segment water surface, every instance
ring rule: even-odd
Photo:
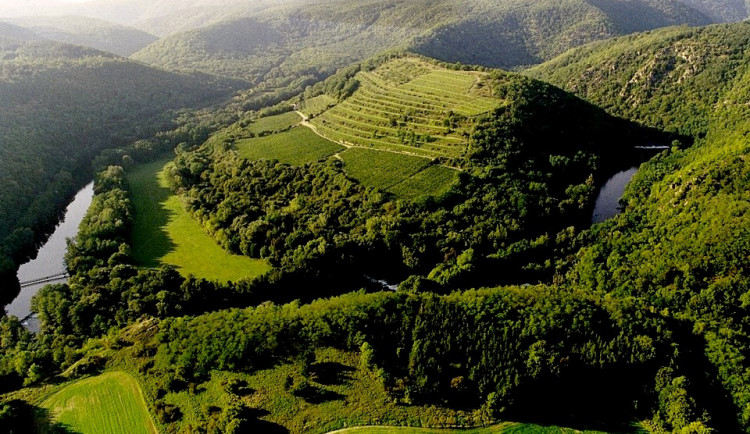
[[[66,209],[64,217],[48,240],[38,251],[36,258],[20,266],[16,276],[21,283],[58,274],[65,272],[64,258],[67,248],[66,239],[74,237],[77,233],[78,228],[92,201],[93,195],[93,181],[78,192]],[[6,313],[22,319],[29,319],[31,312],[31,299],[46,283],[22,287],[17,297],[9,304],[5,306]],[[64,278],[54,282],[48,282],[53,283],[65,282]]]
[[[619,172],[613,175],[601,188],[598,196],[596,200],[594,211],[592,215],[592,223],[599,223],[608,220],[621,212],[619,201],[622,196],[627,185],[632,178],[638,171],[638,167],[633,167]]]

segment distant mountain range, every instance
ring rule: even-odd
[[[26,31],[30,31],[38,37],[97,49],[126,57],[143,48],[157,40],[156,36],[137,29],[97,19],[80,16],[63,16],[59,17],[30,17],[7,19],[8,23],[21,27]]]

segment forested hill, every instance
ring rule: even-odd
[[[41,37],[32,31],[28,29],[0,21],[0,38],[6,39],[29,40],[41,39]]]
[[[98,152],[136,138],[149,135],[168,124],[168,118],[162,116],[167,110],[207,103],[230,94],[232,90],[214,84],[208,85],[196,78],[163,71],[92,49],[48,41],[24,41],[0,38],[0,162],[0,238],[2,271],[14,275],[12,262],[19,263],[35,251],[34,246],[44,232],[52,228],[57,220],[57,213],[77,187],[90,176],[89,163]]]
[[[743,20],[747,18],[750,11],[750,3],[746,0],[724,0],[720,1],[714,0],[682,0],[682,2],[704,13],[717,21],[734,22]]]
[[[750,119],[750,24],[741,23],[696,29],[671,29],[595,44],[571,52],[531,72],[537,76],[545,76],[625,117],[695,135],[696,145],[683,151],[676,146],[643,165],[622,198],[626,206],[624,213],[592,230],[592,241],[578,253],[575,265],[567,276],[570,284],[619,298],[629,298],[645,309],[690,325],[700,346],[692,350],[712,365],[713,380],[727,397],[727,403],[711,403],[694,395],[700,407],[728,412],[742,427],[725,427],[726,433],[750,429],[750,403],[747,353],[750,346],[750,270],[749,266],[750,210],[747,194],[750,189],[750,168],[748,164]],[[696,366],[682,366],[678,369],[689,384],[702,381],[691,372]]]
[[[613,114],[641,122],[647,125],[701,137],[707,134],[710,116],[720,104],[742,70],[738,67],[747,63],[750,46],[750,23],[744,22],[695,28],[678,27],[659,30],[595,43],[569,51],[555,59],[527,71],[528,75],[560,86],[598,105]]]
[[[393,47],[408,47],[417,52],[446,61],[507,68],[540,62],[575,46],[615,35],[677,24],[699,25],[713,22],[708,16],[675,0],[663,1],[654,0],[605,2],[577,0],[545,0],[530,2],[521,0],[469,1],[428,0],[418,2],[403,0],[393,2],[335,0],[301,5],[289,5],[266,9],[238,20],[226,21],[203,28],[176,34],[158,41],[135,55],[135,59],[172,70],[190,69],[244,79],[254,83],[271,80],[282,82],[305,75],[320,79],[341,67]]]
[[[10,23],[28,29],[41,37],[62,42],[93,48],[123,56],[128,56],[154,42],[157,37],[137,29],[86,17],[78,16],[66,16],[64,17],[29,17],[6,20]]]

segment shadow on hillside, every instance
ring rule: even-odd
[[[313,364],[311,370],[314,376],[316,382],[325,385],[341,385],[352,380],[352,374],[355,370],[354,368],[335,362],[323,362]]]
[[[5,433],[30,433],[53,434],[79,434],[78,431],[73,430],[70,426],[54,421],[49,411],[44,408],[34,406],[24,401],[18,400],[13,400],[5,403],[0,406],[2,410],[2,419],[0,425],[0,432]]]
[[[246,415],[247,421],[243,423],[241,428],[243,432],[278,434],[288,434],[289,430],[283,426],[278,424],[260,419],[260,418],[271,413],[263,409],[248,409]]]
[[[139,176],[143,177],[138,186],[132,190],[141,198],[141,203],[136,203],[136,223],[133,233],[133,254],[140,266],[156,268],[163,264],[159,260],[169,253],[174,251],[176,247],[167,233],[166,228],[169,223],[172,212],[166,205],[173,193],[160,183],[160,173],[165,164],[162,160],[147,165],[139,169],[145,172]]]

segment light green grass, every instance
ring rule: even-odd
[[[245,129],[250,132],[256,135],[264,133],[273,133],[283,131],[288,129],[302,121],[301,117],[296,112],[288,112],[283,114],[259,118],[248,125]]]
[[[112,433],[149,434],[157,433],[138,384],[131,376],[122,372],[109,372],[98,376],[81,380],[67,386],[44,401],[41,406],[48,409],[56,422],[64,424],[74,432],[84,434]]]
[[[176,266],[184,276],[191,274],[197,277],[223,282],[231,281],[258,276],[268,271],[270,267],[267,262],[229,253],[221,248],[183,208],[178,196],[174,195],[167,187],[165,166],[169,163],[165,160],[139,166],[127,174],[135,210],[135,222],[131,237],[132,255],[137,264],[146,267],[156,267],[164,264]]]
[[[384,190],[405,180],[431,164],[430,160],[424,158],[361,148],[351,148],[339,154],[344,162],[344,169],[347,174],[364,185],[373,186]]]
[[[442,166],[434,165],[428,167],[405,179],[401,182],[389,187],[388,191],[401,198],[412,199],[428,196],[439,196],[447,192],[458,180],[458,171]]]
[[[239,140],[236,146],[239,155],[244,158],[253,160],[260,159],[268,159],[277,160],[283,163],[300,166],[332,155],[345,149],[344,147],[323,138],[314,133],[311,129],[304,127],[295,127],[289,131],[258,138]]]
[[[474,118],[502,104],[502,100],[493,97],[487,74],[481,72],[448,70],[416,58],[401,58],[390,61],[370,72],[361,72],[357,74],[360,86],[349,98],[316,116],[311,122],[328,138],[360,146],[407,152],[430,157],[443,156],[458,157],[466,147],[466,134],[473,128]],[[309,105],[318,109],[322,106],[319,101],[310,100]],[[461,120],[450,114],[457,114],[467,117]]]

